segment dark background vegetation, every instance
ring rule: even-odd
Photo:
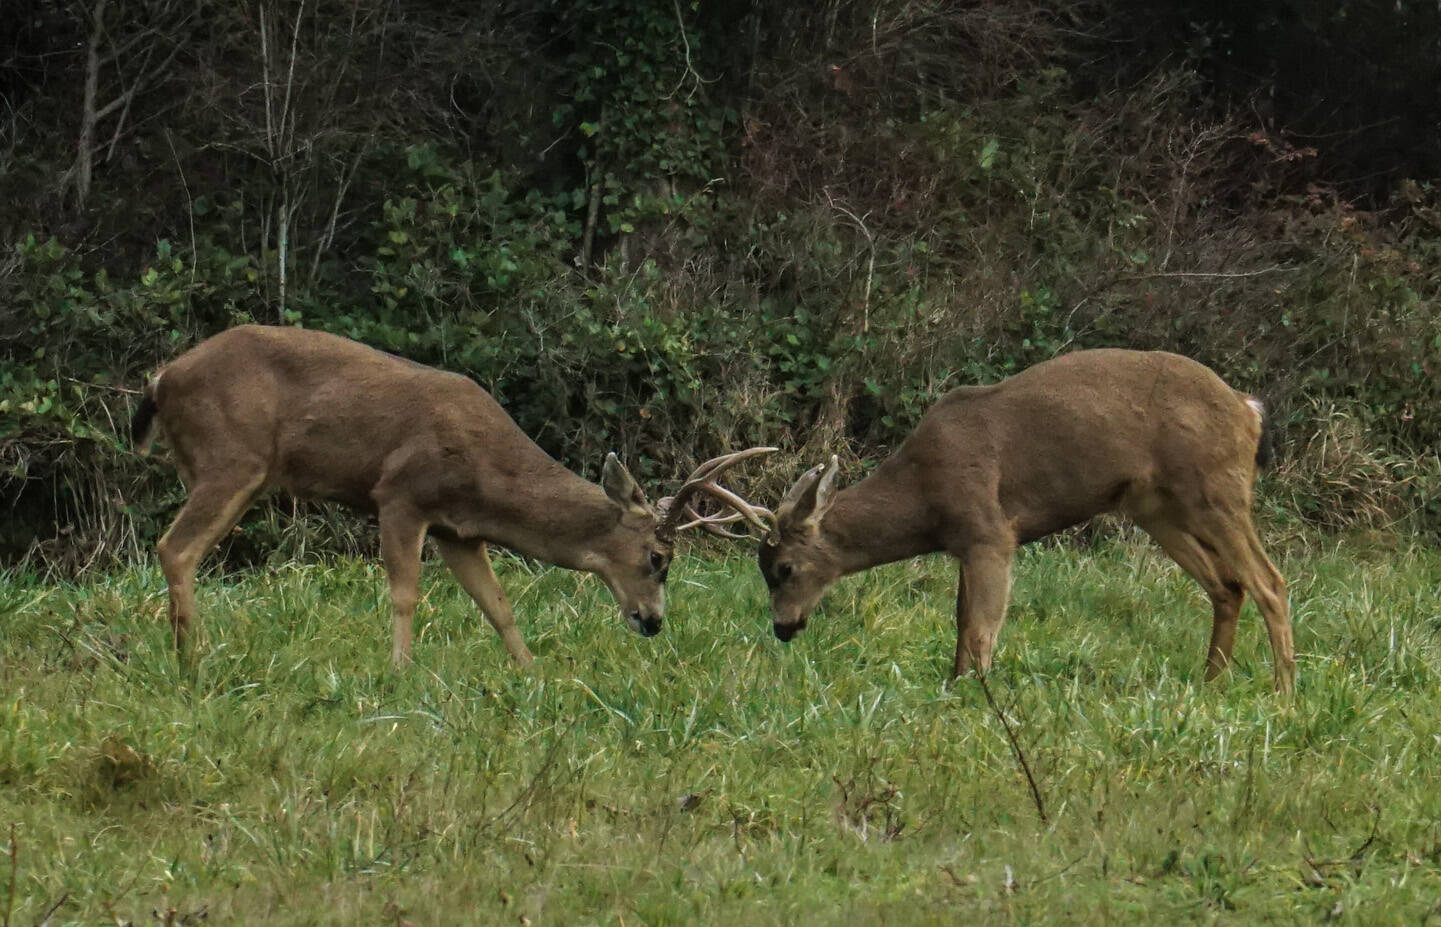
[[[762,497],[832,449],[872,461],[895,444],[941,391],[993,379],[1065,350],[1106,344],[1179,350],[1268,398],[1280,435],[1278,470],[1266,479],[1267,508],[1326,528],[1395,527],[1435,535],[1441,524],[1441,308],[1441,17],[1436,4],[1394,0],[1090,0],[823,0],[817,3],[505,0],[471,4],[418,0],[0,0],[0,563],[27,556],[66,571],[107,562],[152,542],[182,495],[172,470],[129,451],[124,426],[147,371],[207,335],[249,320],[323,328],[475,377],[546,450],[590,476],[613,447],[654,485],[723,448],[774,441],[789,453],[751,487]],[[261,512],[229,543],[231,557],[253,556],[285,532],[289,550],[334,542],[317,514]]]

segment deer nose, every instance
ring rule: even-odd
[[[802,619],[792,624],[783,624],[779,622],[773,622],[773,630],[776,637],[783,642],[788,642],[794,638],[796,634],[805,628],[806,624],[806,619]]]
[[[643,636],[652,637],[660,633],[662,626],[662,618],[657,616],[643,616],[639,609],[630,614],[631,623]]]

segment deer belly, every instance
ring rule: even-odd
[[[338,459],[292,454],[281,457],[281,469],[273,481],[278,487],[297,497],[337,502],[362,511],[373,511],[375,506],[370,494],[378,476],[369,468],[355,466],[356,461],[343,461]]]
[[[1012,512],[1011,521],[1019,543],[1028,543],[1085,522],[1099,514],[1120,508],[1130,488],[1130,481],[1117,481],[1098,489],[1089,487],[1083,489],[1073,485],[1057,488],[1057,491],[1023,500],[1014,500],[1010,508]]]

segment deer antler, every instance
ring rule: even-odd
[[[660,520],[656,535],[669,542],[682,531],[697,527],[714,535],[735,539],[744,539],[747,535],[734,533],[722,527],[743,520],[767,535],[775,529],[776,517],[769,509],[748,502],[716,481],[723,472],[741,461],[778,451],[775,447],[754,447],[711,459],[699,466],[673,495],[658,500],[657,509]],[[706,494],[732,510],[727,514],[705,515],[695,507],[696,494]]]

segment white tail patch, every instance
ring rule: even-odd
[[[1264,413],[1264,405],[1258,398],[1251,396],[1247,396],[1245,401],[1257,418],[1258,422],[1262,420]]]

